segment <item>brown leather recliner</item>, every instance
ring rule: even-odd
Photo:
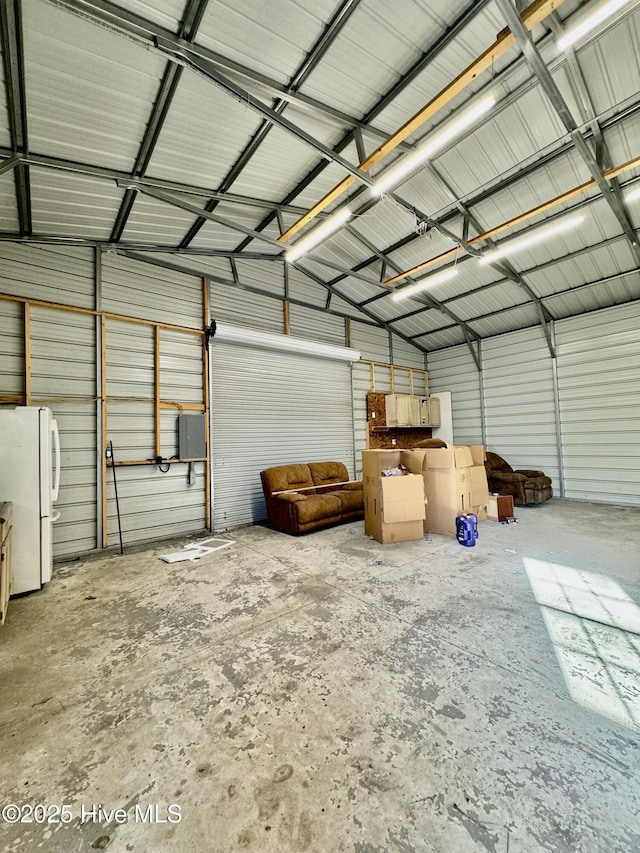
[[[285,532],[296,534],[363,517],[364,513],[363,488],[361,481],[350,481],[346,466],[342,462],[329,461],[324,462],[278,466],[266,469],[260,472],[269,521],[274,527]]]
[[[553,495],[552,480],[541,471],[526,469],[513,470],[509,464],[498,454],[488,451],[485,466],[490,493],[513,496],[515,504],[520,505],[540,504],[550,499]]]

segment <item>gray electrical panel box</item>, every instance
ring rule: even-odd
[[[189,414],[181,413],[177,417],[178,431],[178,448],[179,458],[183,460],[194,459],[201,459],[206,457],[206,444],[205,440],[206,428],[205,415],[198,413]]]

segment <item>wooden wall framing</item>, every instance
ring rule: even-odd
[[[155,458],[162,455],[161,446],[160,415],[164,410],[195,411],[204,413],[206,425],[206,456],[190,459],[172,458],[170,463],[205,462],[205,528],[210,529],[211,520],[210,503],[210,452],[208,436],[209,406],[209,362],[204,330],[209,312],[209,282],[206,278],[202,280],[202,302],[203,328],[195,328],[163,322],[158,322],[115,313],[72,306],[61,303],[0,293],[0,300],[23,304],[23,343],[24,351],[23,394],[0,395],[0,404],[31,405],[44,405],[65,402],[96,402],[101,409],[99,434],[96,438],[97,450],[100,454],[102,475],[97,497],[101,510],[97,515],[101,522],[98,547],[108,547],[107,519],[107,469],[113,465],[107,458],[109,402],[145,402],[153,405],[153,436],[151,442],[155,449]],[[33,307],[97,317],[100,328],[99,342],[96,348],[96,365],[99,377],[100,396],[34,396],[32,392],[32,372],[31,353],[32,347],[31,312]],[[149,327],[153,334],[153,395],[149,397],[116,397],[107,395],[107,346],[109,320]],[[161,357],[163,331],[199,337],[202,345],[202,400],[196,403],[161,398]],[[116,460],[115,466],[139,466],[156,464],[155,459]]]

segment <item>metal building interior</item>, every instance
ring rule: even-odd
[[[358,851],[632,853],[640,847],[640,307],[640,3],[621,0],[433,0],[244,0],[0,0],[0,408],[47,407],[60,429],[59,519],[53,524],[53,579],[39,591],[12,598],[0,633],[2,850]],[[381,547],[356,521],[294,538],[268,528],[259,472],[268,466],[337,458],[358,479],[368,436],[366,392],[413,394],[420,383],[451,401],[451,438],[456,445],[481,444],[519,468],[540,468],[553,479],[554,500],[518,511],[518,525],[482,524],[475,549],[440,535]],[[209,533],[233,539],[233,545],[195,562],[165,564],[158,555]],[[185,462],[176,435],[177,414],[202,415],[204,450]]]

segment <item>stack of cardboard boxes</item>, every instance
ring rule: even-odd
[[[487,518],[486,509],[489,498],[484,462],[485,456],[484,446],[448,446],[411,450],[397,450],[363,451],[363,472],[365,515],[365,533],[384,543],[421,539],[425,532],[456,536],[456,515],[473,512],[482,520]],[[407,472],[402,476],[386,477],[383,472],[400,467]]]

